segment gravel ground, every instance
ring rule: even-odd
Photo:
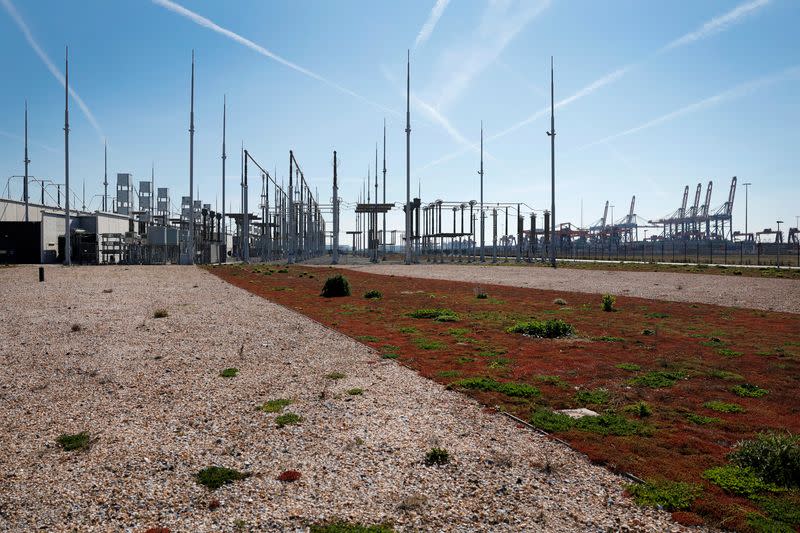
[[[11,531],[142,531],[159,525],[175,531],[304,531],[307,524],[336,518],[368,523],[391,522],[401,531],[683,531],[663,512],[638,508],[622,495],[623,480],[561,445],[554,443],[391,361],[379,359],[370,349],[306,318],[240,290],[199,269],[187,267],[46,267],[47,282],[39,285],[35,266],[0,269],[0,416],[5,426],[0,438],[0,529]],[[253,473],[251,477],[211,492],[196,483],[192,476],[211,464]],[[264,401],[288,397],[295,402],[286,409],[304,417],[299,425],[276,428],[275,415],[256,410]],[[64,452],[55,444],[59,434],[89,431],[94,441],[88,451]],[[424,466],[424,455],[433,445],[448,449],[452,460],[446,466]],[[291,468],[303,474],[294,484],[277,481],[278,474]],[[220,378],[221,369],[238,367],[238,377]],[[157,308],[167,309],[168,318],[152,318]],[[326,379],[332,371],[346,374],[342,380]],[[362,387],[363,395],[351,396],[345,391]],[[208,508],[214,498],[221,504],[215,511]]]
[[[558,290],[601,294],[605,293],[671,301],[714,304],[718,305],[795,313],[800,313],[800,283],[796,280],[724,276],[704,274],[611,271],[561,268],[555,269],[537,267],[445,264],[400,265],[396,264],[345,265],[341,267],[379,274],[390,274],[432,279],[446,279],[481,284],[495,284],[551,290]]]

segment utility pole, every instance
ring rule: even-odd
[[[70,189],[69,184],[69,108],[68,104],[69,100],[69,81],[68,58],[68,48],[67,46],[65,57],[65,122],[64,126],[65,140],[65,185],[66,189],[65,210],[65,244],[64,248],[65,256],[65,265],[71,266],[71,237],[70,228],[71,224],[69,202],[69,193]]]
[[[480,178],[480,252],[480,261],[485,263],[484,242],[484,197],[483,192],[484,190],[483,185],[484,171],[483,148],[483,123],[481,120],[480,158],[480,168],[479,172]]]
[[[294,159],[292,150],[290,150],[289,159],[289,176],[288,199],[289,244],[289,248],[287,256],[287,264],[294,264],[295,246],[294,233],[295,229],[294,220],[294,207],[293,174],[293,167]]]
[[[103,212],[107,212],[107,196],[108,198],[107,191],[108,184],[107,177],[107,138],[104,142],[104,183],[103,181],[104,186],[103,205]]]
[[[406,115],[407,121],[406,130],[406,169],[407,187],[405,217],[405,233],[406,237],[405,244],[405,259],[404,263],[408,265],[412,264],[412,249],[411,244],[412,220],[410,194],[410,135],[411,131],[410,122],[410,49],[407,53],[407,111]]]
[[[387,173],[386,164],[386,120],[384,117],[383,140],[383,203],[386,204],[386,171]],[[386,257],[386,211],[383,214],[383,228],[382,232],[383,254],[384,261]]]
[[[243,156],[243,170],[242,193],[242,214],[243,218],[242,243],[242,261],[248,263],[250,258],[249,241],[249,218],[248,195],[248,151],[244,149]]]
[[[26,99],[25,104],[25,120],[24,131],[25,135],[24,144],[24,191],[25,213],[25,222],[29,222],[29,193],[28,184],[29,178],[28,174],[30,161],[28,155],[28,104]]]
[[[338,264],[339,229],[339,210],[338,193],[337,170],[337,152],[334,150],[333,164],[333,232],[332,264]]]
[[[374,221],[373,226],[373,237],[374,243],[373,262],[377,263],[379,251],[378,250],[379,238],[377,209],[378,203],[378,145],[376,142],[375,153],[375,180],[374,184],[375,188],[375,196],[374,198],[375,212],[371,214],[371,219]]]
[[[551,267],[556,268],[556,255],[555,248],[556,244],[555,225],[556,227],[555,218],[555,136],[556,134],[554,124],[554,86],[553,59],[551,55],[551,127],[547,134],[550,138],[551,142],[551,240],[550,244],[551,248],[550,253]]]
[[[745,188],[746,199],[745,222],[745,239],[749,238],[748,237],[748,198],[749,188],[752,184],[749,182],[745,183],[742,184]]]
[[[226,212],[225,209],[226,185],[225,181],[226,169],[226,95],[224,95],[223,106],[223,126],[222,149],[222,177],[221,175],[222,183],[222,235],[223,249],[224,253],[220,257],[220,262],[226,262],[227,250]]]
[[[190,129],[189,127],[190,139],[189,178],[190,199],[189,214],[189,231],[187,245],[188,264],[194,264],[195,257],[194,234],[194,195],[193,172],[193,149],[194,127],[194,74],[195,70],[194,53],[192,49],[191,86],[190,111]]]

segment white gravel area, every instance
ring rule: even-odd
[[[551,290],[620,295],[671,301],[700,303],[794,313],[800,313],[800,284],[797,280],[704,274],[594,270],[560,267],[556,269],[525,266],[492,266],[473,264],[425,264],[403,265],[394,264],[346,265],[341,267],[378,274],[399,275],[430,279],[443,279],[476,283],[504,285]]]
[[[305,531],[308,524],[338,518],[367,523],[392,522],[398,531],[685,531],[664,512],[639,508],[622,495],[623,480],[563,446],[541,437],[392,361],[380,359],[372,350],[307,318],[238,289],[195,267],[46,267],[46,283],[38,283],[36,267],[0,269],[0,420],[0,531],[144,531],[157,525],[175,531]],[[253,475],[212,492],[195,482],[194,474],[210,465],[235,468]],[[266,400],[288,397],[295,402],[285,409],[303,416],[301,424],[277,429],[274,415],[257,410]],[[60,434],[89,431],[94,441],[89,450],[65,452],[55,442]],[[433,445],[448,449],[452,461],[446,466],[424,466],[424,455]],[[290,468],[302,473],[299,482],[278,482],[277,475]],[[218,373],[229,366],[240,369],[237,378],[222,378]],[[167,318],[152,318],[157,307],[168,310]],[[347,377],[333,381],[325,375],[340,371]],[[352,388],[363,388],[363,395],[346,394]],[[214,498],[221,504],[215,511],[208,508]]]

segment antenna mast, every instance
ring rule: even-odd
[[[227,244],[226,221],[225,203],[226,189],[225,177],[226,171],[226,95],[224,95],[223,106],[223,125],[222,148],[222,218],[222,232],[223,248],[224,254],[220,256],[220,262],[225,262],[227,254]]]
[[[189,184],[190,193],[189,220],[189,233],[187,242],[188,264],[194,264],[195,257],[194,236],[194,220],[195,216],[194,209],[194,194],[193,171],[193,159],[194,119],[194,83],[195,73],[194,50],[192,50],[191,83],[190,112],[190,125],[189,129],[190,137]]]
[[[24,156],[24,164],[25,168],[24,173],[24,190],[25,212],[25,222],[29,222],[29,200],[28,177],[28,170],[30,161],[28,155],[28,105],[26,99],[25,104],[25,129]]]
[[[556,134],[554,126],[554,84],[553,59],[551,55],[551,129],[547,134],[551,140],[551,229],[551,242],[550,259],[552,267],[556,268],[556,253],[555,251],[556,241],[555,226],[556,228],[555,215],[555,136]]]
[[[405,217],[405,264],[412,264],[412,249],[411,244],[412,222],[410,192],[410,135],[411,131],[410,122],[410,49],[407,53],[407,108],[406,117],[407,121],[406,130],[406,169],[407,187]]]
[[[65,122],[64,126],[65,138],[65,185],[66,189],[65,210],[65,244],[64,248],[65,258],[65,265],[71,266],[71,239],[70,230],[71,222],[70,218],[69,197],[70,190],[69,183],[69,108],[68,104],[69,100],[69,81],[68,58],[68,47],[66,47],[65,60]]]

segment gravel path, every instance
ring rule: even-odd
[[[370,349],[306,318],[240,290],[199,269],[187,267],[46,267],[47,282],[39,285],[35,267],[0,269],[0,415],[5,429],[0,435],[0,531],[142,531],[159,525],[175,531],[304,531],[307,524],[336,518],[369,523],[392,522],[399,531],[683,531],[665,513],[636,507],[622,495],[622,480],[564,447],[519,427],[501,415],[484,412],[478,404],[391,361],[379,359]],[[230,467],[254,474],[211,493],[192,479],[197,471],[211,465]],[[259,405],[274,397],[294,400],[287,409],[304,417],[299,425],[276,428],[275,415],[256,410]],[[64,452],[55,443],[59,434],[87,431],[96,439],[88,451]],[[421,462],[432,445],[447,448],[453,461],[446,466],[428,467]],[[276,476],[292,468],[303,474],[299,481],[284,484]],[[218,373],[229,366],[240,369],[237,378],[221,378]],[[156,308],[166,308],[169,317],[153,319]],[[332,371],[346,374],[342,380],[326,379]],[[352,388],[363,388],[363,395],[346,394]],[[214,498],[221,504],[215,511],[208,508]]]
[[[560,268],[554,269],[540,267],[463,265],[445,264],[396,265],[392,264],[356,266],[343,265],[342,267],[379,274],[398,275],[432,279],[445,279],[483,284],[492,284],[601,294],[605,293],[671,301],[714,304],[718,305],[795,313],[800,313],[800,283],[796,280],[677,273],[612,271]]]

